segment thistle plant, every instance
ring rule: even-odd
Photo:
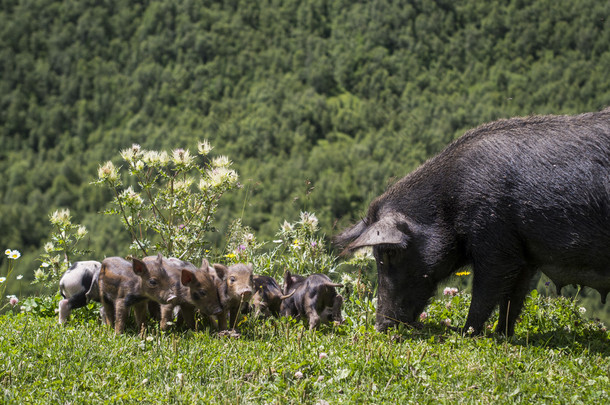
[[[104,213],[120,216],[123,224],[130,234],[132,242],[130,249],[134,254],[150,255],[152,251],[197,262],[204,257],[206,244],[205,234],[214,230],[212,225],[220,197],[226,192],[239,186],[237,173],[230,168],[231,162],[227,157],[221,156],[210,159],[209,154],[213,148],[207,140],[198,143],[198,155],[192,155],[188,149],[177,148],[170,153],[163,151],[145,150],[136,144],[120,152],[128,173],[131,178],[127,186],[123,182],[121,172],[122,167],[117,167],[110,161],[99,167],[97,184],[109,187],[114,192],[113,207]]]
[[[51,240],[43,246],[44,252],[40,257],[41,266],[34,273],[35,278],[34,283],[42,283],[55,284],[70,265],[74,257],[91,253],[89,250],[79,248],[78,245],[88,233],[85,226],[78,224],[73,224],[69,208],[55,211],[49,215],[49,220],[52,226]]]

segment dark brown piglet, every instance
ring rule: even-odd
[[[220,292],[223,286],[223,280],[217,276],[215,270],[211,269],[208,261],[204,259],[199,269],[191,269],[183,268],[180,275],[181,287],[179,296],[185,297],[187,303],[195,309],[197,309],[204,315],[214,321],[216,317],[220,317],[223,313],[222,301]]]
[[[104,310],[105,322],[110,326],[114,325],[115,332],[118,334],[124,331],[126,319],[130,308],[133,306],[137,327],[142,328],[145,324],[146,311],[148,299],[163,304],[167,304],[177,298],[175,294],[171,279],[163,266],[163,259],[160,253],[154,260],[143,261],[135,258],[129,261],[119,257],[112,257],[104,259],[100,271],[99,280],[100,296]]]
[[[244,264],[240,263],[227,267],[221,264],[214,264],[213,266],[217,276],[223,280],[220,290],[220,294],[223,305],[223,313],[219,317],[219,329],[223,330],[227,329],[227,311],[229,315],[229,327],[235,328],[238,315],[244,311],[253,294],[253,268],[252,264]]]
[[[283,300],[289,297],[288,295],[284,295],[276,281],[273,277],[262,275],[254,275],[254,294],[252,300],[255,315],[262,315],[268,317],[272,316],[279,317],[281,304]]]
[[[334,322],[342,323],[341,309],[343,302],[343,297],[337,293],[336,287],[343,287],[342,284],[333,283],[326,275],[320,274],[315,274],[305,277],[297,275],[293,275],[287,271],[285,275],[284,286],[284,294],[289,296],[282,301],[280,312],[282,316],[287,316],[298,317],[308,320],[310,329],[316,329],[322,323],[327,323]]]

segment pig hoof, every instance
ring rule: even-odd
[[[219,332],[218,335],[219,337],[223,337],[236,338],[236,339],[241,337],[241,334],[235,330],[233,329],[231,330],[224,330]]]

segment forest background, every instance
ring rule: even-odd
[[[536,114],[568,114],[600,110],[610,105],[610,3],[591,0],[490,1],[464,0],[409,1],[251,0],[216,1],[190,0],[137,1],[43,0],[0,0],[0,247],[22,252],[17,274],[24,274],[24,291],[40,263],[36,261],[51,231],[48,215],[58,208],[69,208],[74,220],[90,230],[86,243],[94,258],[128,254],[129,235],[116,216],[102,215],[112,197],[109,190],[92,185],[99,166],[109,159],[120,165],[120,151],[136,143],[147,149],[197,148],[198,140],[208,139],[215,148],[213,154],[229,156],[240,177],[241,188],[223,196],[215,223],[218,232],[208,234],[211,249],[219,255],[226,243],[224,237],[232,219],[239,218],[256,232],[258,240],[272,240],[283,220],[295,221],[303,210],[314,212],[324,233],[330,237],[364,214],[369,201],[470,128],[499,118]],[[581,294],[594,314],[607,319],[597,293],[584,290]],[[0,255],[0,268],[5,269],[7,258]]]

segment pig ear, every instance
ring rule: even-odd
[[[203,261],[202,262],[200,268],[201,270],[205,270],[208,271],[209,269],[209,263],[205,258],[201,260]]]
[[[157,257],[157,261],[160,268],[161,266],[162,268],[163,258],[161,253],[158,253]]]
[[[347,250],[352,251],[365,246],[390,245],[394,245],[405,248],[407,245],[409,237],[407,233],[410,230],[406,220],[402,215],[395,213],[391,213],[385,215],[378,221],[369,226],[351,243],[347,246]]]
[[[284,278],[284,287],[285,291],[288,291],[292,284],[292,276],[290,272],[290,271],[287,270],[285,273]]]
[[[213,266],[216,271],[217,275],[222,279],[225,279],[226,275],[228,271],[228,268],[225,266],[224,265],[215,263]]]
[[[136,258],[132,258],[132,269],[135,274],[141,277],[147,275],[148,275],[149,272],[147,267],[145,263],[142,261]]]
[[[182,285],[187,286],[192,283],[194,276],[192,272],[188,270],[184,269],[182,269],[181,276],[181,281]]]

